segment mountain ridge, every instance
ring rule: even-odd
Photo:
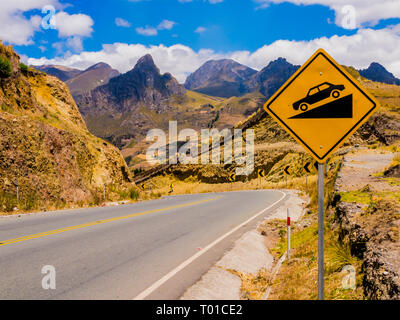
[[[121,74],[103,61],[98,63],[84,70],[77,75],[65,81],[74,97],[79,94],[90,91],[101,85],[108,84],[109,80]]]
[[[370,80],[383,83],[389,84],[400,85],[400,79],[397,78],[391,73],[383,66],[380,64],[376,62],[372,62],[368,68],[366,69],[359,70],[360,75]]]

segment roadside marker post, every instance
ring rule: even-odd
[[[263,169],[258,169],[257,173],[258,171],[259,183],[259,189],[261,189],[261,183],[262,177],[265,177],[265,170]]]
[[[310,162],[307,162],[304,167],[304,168],[306,172],[306,189],[308,189],[308,174],[311,172],[309,168]]]
[[[231,173],[228,178],[231,183],[231,191],[233,191],[233,182],[237,181],[236,180],[236,175],[233,173]]]
[[[17,179],[16,179],[14,180],[13,181],[14,186],[15,184],[16,189],[17,205],[19,205],[19,184]]]
[[[311,57],[264,105],[264,110],[301,145],[308,151],[318,164],[316,167],[318,172],[318,296],[320,300],[324,300],[324,181],[327,160],[356,130],[360,128],[379,107],[379,102],[370,94],[341,66],[323,49],[319,49]]]
[[[290,174],[289,170],[290,166],[287,166],[284,170],[285,174],[286,173],[285,177],[286,185],[286,190],[288,187],[288,178],[287,178]]]
[[[290,260],[290,256],[291,240],[291,225],[290,212],[288,207],[287,212],[287,255],[288,261]]]

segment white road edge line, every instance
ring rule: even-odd
[[[249,219],[232,229],[201,250],[172,270],[152,285],[131,300],[143,300],[180,271],[209,250],[227,237],[265,212],[277,204],[285,198],[287,194],[284,192],[279,190],[283,195],[281,198],[266,208],[256,214]]]

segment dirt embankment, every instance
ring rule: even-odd
[[[369,299],[400,299],[400,240],[399,236],[400,220],[399,190],[400,186],[399,180],[393,181],[376,174],[385,170],[390,165],[394,153],[384,153],[372,151],[360,151],[355,154],[346,155],[343,167],[335,186],[336,199],[335,223],[339,231],[340,240],[349,243],[352,255],[362,259],[363,287],[365,297]]]

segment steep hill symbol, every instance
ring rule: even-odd
[[[332,119],[345,118],[349,119],[353,118],[353,95],[351,94],[341,98],[333,101],[313,109],[302,113],[297,115],[288,119]]]

